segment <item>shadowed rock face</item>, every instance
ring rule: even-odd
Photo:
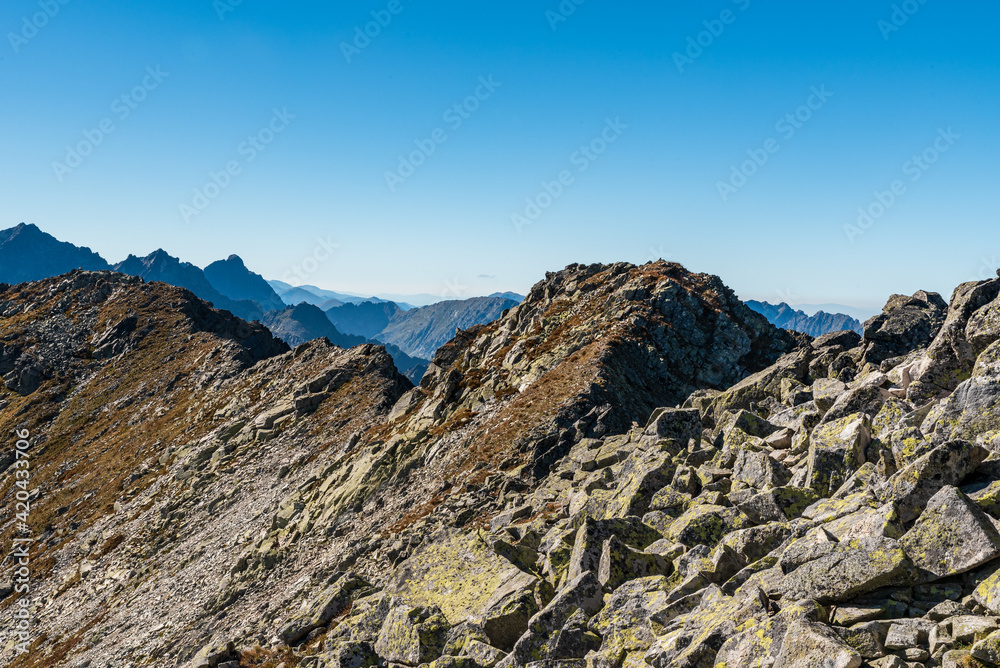
[[[87,248],[77,247],[70,243],[62,242],[43,232],[36,225],[23,223],[15,227],[0,231],[0,281],[13,284],[28,281],[38,280],[57,275],[76,269],[99,270],[110,269],[109,265],[101,256]]]
[[[934,339],[944,322],[948,306],[939,294],[920,291],[911,296],[893,295],[883,309],[883,313],[872,318],[865,322],[863,335],[866,345],[864,355],[864,362],[878,364],[887,359],[900,356],[927,345]]]
[[[260,304],[252,301],[232,299],[213,287],[203,271],[194,265],[180,260],[160,249],[143,258],[132,255],[112,267],[115,271],[142,278],[147,281],[158,281],[188,289],[200,298],[210,302],[217,308],[227,310],[246,320],[260,321],[263,317],[263,311]],[[220,276],[225,273],[217,269],[216,275]]]
[[[212,263],[204,269],[204,275],[213,288],[223,295],[233,300],[255,301],[264,312],[283,309],[285,304],[263,277],[250,271],[239,256],[231,255],[229,258]]]
[[[382,346],[364,345],[345,350],[319,339],[287,351],[264,330],[210,309],[185,291],[108,274],[78,274],[0,291],[0,362],[12,382],[0,392],[2,429],[29,428],[40,496],[31,523],[38,540],[39,648],[67,665],[148,665],[305,664],[372,667],[384,662],[512,668],[525,666],[840,666],[930,664],[998,655],[1000,522],[1000,361],[997,281],[963,285],[942,313],[933,296],[894,299],[863,339],[851,332],[795,340],[746,308],[718,279],[662,263],[574,266],[550,275],[496,322],[460,332],[440,350],[418,388],[399,376]],[[27,355],[44,371],[33,376],[15,362]],[[20,658],[14,666],[56,665]]]

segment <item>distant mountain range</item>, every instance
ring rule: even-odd
[[[871,307],[860,307],[836,303],[812,304],[799,303],[791,305],[794,309],[802,311],[808,314],[814,314],[820,311],[833,314],[839,313],[844,314],[863,322],[881,313],[882,309],[882,305]]]
[[[370,337],[358,336],[344,333],[335,326],[318,307],[304,302],[294,306],[288,306],[281,310],[271,311],[266,314],[263,323],[273,334],[293,347],[314,339],[326,337],[333,344],[343,348],[349,348],[366,343],[372,342]],[[379,345],[384,345],[399,372],[415,383],[419,382],[429,364],[428,360],[411,357],[395,346],[376,341]]]
[[[88,248],[60,241],[32,224],[22,224],[0,232],[0,283],[15,284],[57,276],[76,269],[111,270],[188,289],[198,297],[247,321],[260,321],[291,346],[324,336],[336,345],[347,348],[366,343],[384,345],[401,373],[418,383],[437,348],[453,336],[456,329],[489,322],[520,301],[520,296],[512,293],[435,304],[418,309],[408,302],[399,303],[372,296],[368,298],[325,290],[314,286],[294,286],[278,281],[268,281],[246,267],[242,259],[235,255],[211,264],[203,270],[160,249],[144,257],[132,255],[113,265]],[[413,295],[417,302],[435,298],[429,295]]]
[[[312,286],[299,286],[281,294],[283,300],[299,300],[298,305],[305,304],[315,306],[324,311],[328,319],[341,332],[374,340],[396,347],[408,355],[423,359],[430,359],[438,348],[453,337],[456,330],[492,322],[506,310],[517,305],[524,298],[514,293],[506,293],[502,296],[477,297],[464,300],[448,300],[422,307],[405,309],[394,302],[376,298],[354,303],[341,303],[335,299],[326,299],[333,293],[316,289]]]
[[[817,337],[827,333],[846,330],[852,330],[863,335],[863,324],[858,320],[848,315],[841,313],[828,313],[820,310],[811,316],[801,310],[797,310],[785,303],[775,304],[750,300],[745,302],[748,307],[767,318],[770,323],[778,327],[808,334]]]
[[[500,317],[503,312],[518,305],[521,301],[502,297],[478,297],[464,300],[445,301],[393,315],[383,329],[372,337],[377,340],[396,345],[409,354],[419,357],[431,358],[439,347],[454,337],[457,329],[467,329],[476,325],[486,324]],[[337,312],[345,307],[337,307],[326,312],[335,323],[340,317]]]
[[[327,290],[310,285],[293,286],[278,280],[267,281],[286,304],[292,305],[304,302],[323,307],[330,308],[348,303],[357,304],[368,302],[375,303],[385,303],[391,300],[374,296],[366,297],[349,293],[340,293]],[[403,311],[415,308],[412,304],[404,301],[394,301]],[[429,295],[412,295],[417,298],[430,297]]]

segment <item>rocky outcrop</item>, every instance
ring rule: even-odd
[[[113,357],[92,360],[60,391],[58,372],[27,395],[5,390],[4,428],[26,425],[41,436],[40,483],[58,492],[41,505],[51,571],[40,578],[39,648],[74,665],[263,665],[547,668],[905,666],[1000,665],[1000,418],[994,389],[1000,387],[993,280],[962,286],[942,312],[933,296],[894,299],[861,337],[851,331],[795,340],[747,309],[717,279],[660,264],[575,267],[551,275],[497,322],[461,332],[439,351],[419,388],[407,385],[378,345],[342,350],[320,340],[254,362],[220,334],[192,334],[208,344],[165,356],[158,322],[145,335],[146,311],[108,312],[81,331]],[[106,446],[122,464],[109,486],[69,465],[98,457]],[[141,420],[106,415],[113,379],[162,442],[153,448]],[[13,306],[58,298],[44,282],[0,293]],[[191,363],[207,374],[214,345],[226,372],[173,378]],[[54,305],[16,312],[16,328],[56,313]],[[171,327],[195,329],[184,309],[170,307]],[[947,384],[933,373],[939,363],[962,371]],[[92,509],[75,490],[99,490]],[[116,300],[135,300],[124,284]],[[89,623],[86,644],[75,632]]]

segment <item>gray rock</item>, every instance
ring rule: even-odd
[[[988,451],[980,446],[966,441],[952,441],[937,447],[891,477],[877,492],[884,503],[896,503],[899,510],[902,521],[909,522],[917,518],[929,500],[943,487],[949,485],[957,485],[981,463],[986,459]]]
[[[866,415],[858,413],[816,427],[810,435],[807,478],[808,486],[822,496],[829,496],[834,492],[856,471],[865,463],[865,452],[871,440],[870,429],[870,419]]]
[[[539,610],[536,593],[539,582],[537,578],[527,573],[518,572],[506,580],[493,594],[484,606],[481,621],[482,627],[491,644],[505,651],[512,649],[515,642],[528,630],[528,622]]]
[[[379,664],[379,658],[370,642],[363,641],[343,641],[330,648],[326,648],[319,656],[317,664],[318,668],[373,668]]]
[[[900,356],[927,345],[933,340],[944,323],[948,306],[939,294],[920,291],[911,296],[894,295],[889,299],[881,314],[865,322],[862,345],[864,349],[862,365],[867,363],[878,364],[887,359]]]
[[[447,621],[438,609],[431,607],[423,608],[401,605],[392,609],[385,620],[375,645],[375,650],[380,657],[387,661],[415,666],[422,663],[429,663],[440,656],[444,646],[449,626]]]
[[[742,482],[751,487],[760,490],[764,490],[784,486],[791,479],[791,472],[782,464],[769,456],[769,450],[753,450],[746,448],[740,450],[737,456],[732,475],[732,479]]]
[[[782,644],[782,650],[775,660],[772,668],[817,668],[821,665],[825,668],[858,668],[862,663],[862,657],[827,626],[817,622],[799,621],[792,625],[786,634]]]
[[[904,550],[917,567],[930,573],[937,578],[944,578],[971,570],[1000,556],[1000,535],[987,516],[963,494],[954,487],[945,486],[929,500],[925,509],[911,529],[900,541]]]
[[[611,649],[617,652],[644,652],[651,647],[656,637],[654,630],[661,626],[655,621],[670,602],[668,595],[670,588],[666,577],[654,576],[631,580],[617,588],[609,598],[604,608],[590,620],[589,628],[603,638],[603,649]]]
[[[785,578],[770,589],[768,593],[779,594],[784,598],[795,600],[810,598],[822,602],[843,602],[882,587],[907,582],[912,575],[913,566],[896,540],[887,538],[867,537],[843,543],[829,543],[817,547],[816,552],[801,565],[788,572]]]
[[[598,573],[598,578],[602,585],[610,590],[614,590],[627,581],[638,578],[643,578],[651,576],[665,576],[670,574],[672,570],[671,566],[662,556],[638,551],[629,547],[616,537],[614,535],[603,543]]]
[[[589,638],[585,638],[588,616],[597,613],[603,605],[603,589],[595,573],[587,571],[568,583],[551,602],[530,620],[528,630],[516,643],[507,660],[514,665],[522,666],[538,660],[581,658],[589,651]],[[581,651],[580,656],[572,656]]]

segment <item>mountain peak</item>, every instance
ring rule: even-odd
[[[0,231],[0,282],[15,284],[28,281],[38,280],[68,272],[74,269],[99,270],[109,269],[109,265],[101,256],[87,248],[60,241],[43,231],[35,225],[22,222],[15,227]]]

